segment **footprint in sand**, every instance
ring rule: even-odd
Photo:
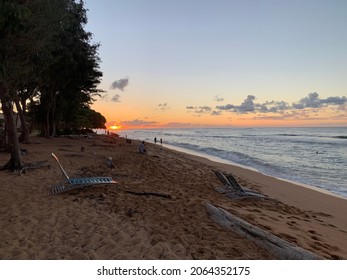
[[[318,241],[314,241],[314,243],[312,247],[318,249],[322,250],[321,249],[323,248],[328,250],[331,251],[332,247],[324,243]]]
[[[326,225],[325,223],[325,226],[329,226],[335,228],[336,228],[336,226],[331,224]]]
[[[301,220],[299,217],[293,216],[288,217],[291,219],[300,220]]]
[[[291,241],[289,242],[295,242],[293,243],[297,242],[297,238],[288,234],[284,233],[280,234],[280,236],[287,240]]]
[[[268,226],[262,226],[263,228],[264,229],[268,231],[272,231],[272,228]]]
[[[320,239],[316,236],[311,236],[311,240],[312,239],[316,241],[320,241]]]

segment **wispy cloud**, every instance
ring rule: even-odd
[[[220,95],[216,95],[214,98],[214,101],[221,102],[225,101],[224,100],[224,98],[219,96]]]
[[[212,112],[212,108],[208,106],[200,106],[196,107],[192,106],[186,106],[186,108],[188,111],[192,111],[197,114],[203,114],[210,113]]]
[[[200,124],[190,123],[174,122],[170,122],[165,125],[165,127],[174,128],[188,128],[200,126]]]
[[[216,110],[212,111],[211,115],[214,116],[218,116],[222,114],[222,112],[220,111],[214,111]]]
[[[165,111],[171,109],[169,108],[167,103],[160,103],[162,104],[158,104],[158,109],[162,111]]]
[[[120,95],[119,94],[116,94],[112,97],[111,101],[114,102],[120,102]]]
[[[134,120],[126,121],[122,121],[122,125],[133,127],[143,127],[152,126],[158,124],[158,122],[152,121],[145,121],[140,119],[136,119]]]

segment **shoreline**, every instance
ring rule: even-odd
[[[130,138],[145,140],[150,143],[153,143],[152,134],[164,138],[164,144],[168,144],[199,153],[203,153],[204,157],[217,156],[229,161],[233,164],[255,169],[264,174],[277,178],[290,181],[299,184],[315,187],[347,198],[344,168],[343,163],[346,159],[342,149],[344,142],[342,141],[334,140],[334,135],[342,135],[344,131],[336,131],[332,128],[322,131],[315,131],[314,128],[306,130],[299,130],[295,129],[288,132],[286,128],[280,128],[277,132],[275,128],[267,129],[263,132],[257,128],[252,132],[244,129],[235,129],[225,130],[218,132],[212,129],[205,129],[201,130],[192,128],[186,131],[179,129],[164,129],[160,131],[151,130],[147,132],[137,131],[129,131]],[[303,161],[302,155],[296,152],[295,143],[299,140],[298,149],[304,153],[305,160]],[[244,139],[245,143],[237,142],[240,137]],[[319,150],[321,155],[316,155],[316,150]],[[199,138],[194,140],[195,135]],[[125,132],[121,131],[122,136]],[[330,144],[326,145],[327,140]],[[267,139],[270,141],[263,141]],[[311,142],[314,143],[312,147]]]
[[[138,260],[163,259],[178,260],[243,259],[268,260],[277,258],[263,248],[232,231],[224,229],[211,219],[206,208],[207,203],[224,209],[235,216],[259,228],[325,259],[347,259],[347,245],[345,241],[347,226],[344,215],[347,211],[346,200],[325,194],[233,165],[214,162],[207,159],[176,151],[164,146],[146,143],[148,154],[138,154],[138,140],[132,140],[130,144],[123,138],[104,136],[85,137],[32,138],[32,144],[22,144],[21,148],[27,149],[29,154],[22,159],[27,163],[46,161],[46,166],[21,174],[4,171],[0,173],[0,195],[3,199],[0,205],[0,259],[41,259]],[[70,177],[111,177],[119,183],[115,185],[97,185],[53,195],[49,194],[50,188],[62,181],[61,169],[50,155],[53,151]],[[232,199],[220,191],[222,184],[214,173],[216,169],[233,175],[242,187],[265,194],[269,199]],[[106,163],[111,156],[114,167],[110,168]],[[4,164],[6,157],[0,157],[0,165]]]
[[[340,194],[329,191],[319,187],[295,181],[293,181],[278,177],[266,174],[261,172],[255,168],[240,164],[214,156],[213,156],[206,154],[201,153],[196,151],[183,148],[168,144],[164,144],[164,147],[180,152],[199,158],[199,157],[208,160],[212,162],[224,164],[234,166],[248,170],[256,172],[265,176],[271,177],[278,180],[286,182],[306,188],[310,189],[317,192],[343,199],[347,202],[347,198]]]
[[[345,218],[340,215],[340,210],[335,211],[333,210],[335,206],[343,207],[347,212],[347,199],[341,196],[333,194],[327,191],[316,190],[316,187],[311,186],[307,186],[267,175],[254,170],[231,164],[216,162],[204,157],[188,154],[186,156],[196,161],[207,164],[214,167],[219,168],[231,173],[244,180],[250,181],[255,184],[262,186],[261,190],[266,194],[287,204],[307,210],[328,213],[335,216],[340,216],[338,219],[341,225],[346,225]]]
[[[347,226],[344,215],[341,213],[347,213],[347,199],[344,197],[316,187],[295,182],[279,178],[264,174],[256,170],[229,162],[222,162],[214,161],[201,155],[196,155],[173,149],[176,151],[184,154],[189,158],[202,163],[207,164],[215,168],[219,168],[235,175],[243,180],[252,182],[257,185],[261,185],[261,191],[268,195],[285,203],[303,209],[310,211],[329,213],[329,215],[336,216],[340,226]]]

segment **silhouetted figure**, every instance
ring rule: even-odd
[[[146,153],[145,145],[145,141],[142,141],[139,146],[139,153],[142,154]]]

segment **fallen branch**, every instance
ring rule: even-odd
[[[129,191],[125,191],[128,193],[136,195],[153,196],[164,197],[162,198],[172,199],[172,196],[168,194],[164,194],[152,192],[139,192]]]
[[[293,244],[259,228],[233,215],[222,208],[216,207],[209,203],[206,203],[206,207],[207,211],[212,219],[219,225],[240,235],[253,242],[259,246],[265,249],[274,256],[279,259],[286,260],[310,260],[323,259],[315,254]]]

